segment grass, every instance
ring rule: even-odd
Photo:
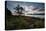
[[[5,28],[6,30],[10,30],[21,29],[27,29],[38,28],[44,28],[44,19],[31,17],[23,16],[13,16],[11,15],[9,16],[10,15],[6,16],[6,22],[5,26],[6,24]]]

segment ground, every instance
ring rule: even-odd
[[[31,17],[27,16],[20,16],[19,14],[19,16],[7,15],[6,17],[6,21],[5,19],[6,23],[5,26],[6,24],[5,28],[6,30],[10,30],[23,29],[30,29],[34,28],[32,29],[37,28],[44,28],[44,19]]]

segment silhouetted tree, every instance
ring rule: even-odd
[[[7,5],[7,1],[5,1],[5,12],[6,16],[9,15],[11,15],[11,11],[9,9],[8,11]]]
[[[20,6],[21,13],[20,11],[20,15],[22,12],[22,10],[25,10],[21,7]]]
[[[6,14],[7,15],[12,15],[11,11],[10,10],[9,11],[7,7]]]
[[[17,13],[22,14],[22,10],[24,10],[22,6],[21,8],[20,5],[16,5],[18,6],[15,8],[13,8],[17,10]]]
[[[17,10],[17,13],[19,13],[19,6],[20,8],[19,4],[16,8],[13,9]]]

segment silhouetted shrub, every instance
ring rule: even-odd
[[[11,11],[9,10],[8,9],[7,7],[5,11],[6,15],[12,15]]]

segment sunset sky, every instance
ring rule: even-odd
[[[26,14],[33,14],[38,13],[36,14],[40,13],[44,13],[44,10],[41,9],[44,9],[44,3],[40,3],[34,2],[36,3],[32,2],[26,2],[14,1],[7,1],[7,8],[13,13],[11,14],[15,14],[15,11],[18,11],[14,9],[19,3],[20,7],[23,7],[25,11],[22,11]],[[40,12],[40,10],[41,10],[41,11]]]

